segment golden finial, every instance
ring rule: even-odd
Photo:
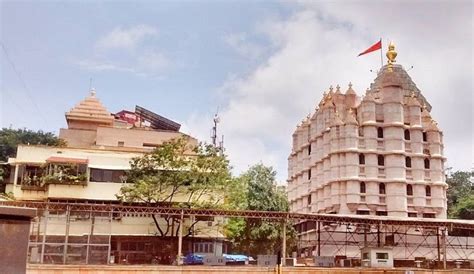
[[[395,46],[392,41],[391,43],[390,41],[389,47],[388,45],[388,50],[386,54],[386,55],[388,59],[388,65],[389,71],[392,71],[393,62],[394,63],[396,62],[395,58],[397,57],[397,52],[395,50]]]
[[[395,46],[392,41],[391,43],[390,41],[389,47],[388,45],[388,50],[386,54],[386,55],[388,59],[389,65],[390,63],[394,63],[396,62],[395,58],[397,57],[397,52],[395,50]]]

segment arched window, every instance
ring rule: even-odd
[[[361,165],[365,165],[365,155],[363,154],[359,154],[359,164]]]
[[[384,156],[382,155],[378,155],[378,165],[380,166],[384,166]]]
[[[408,196],[412,196],[413,194],[413,189],[411,184],[408,184],[406,188],[406,191]]]
[[[412,167],[411,158],[410,157],[406,157],[405,160],[405,164],[407,168],[411,168]]]
[[[380,183],[379,186],[379,194],[386,194],[385,185],[384,183]]]
[[[431,197],[431,190],[430,186],[426,186],[425,189],[426,195],[427,197]]]
[[[427,142],[427,133],[425,132],[422,133],[422,138],[423,142]]]
[[[430,169],[430,160],[427,158],[425,158],[424,161],[424,168],[426,169]]]
[[[383,128],[379,127],[377,129],[377,138],[382,138],[384,137]]]
[[[360,182],[360,193],[366,193],[366,187],[365,182]]]
[[[404,139],[406,140],[410,140],[410,131],[407,129],[405,129],[404,134]]]

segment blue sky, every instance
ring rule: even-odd
[[[78,1],[70,2],[48,1],[1,1],[1,8],[1,95],[0,126],[24,127],[57,132],[59,128],[65,126],[64,113],[88,94],[90,77],[99,98],[111,112],[132,108],[138,104],[183,124],[183,130],[202,140],[208,140],[213,115],[218,107],[221,114],[221,133],[225,134],[227,152],[237,173],[255,163],[262,162],[276,167],[281,182],[286,179],[286,159],[289,152],[291,135],[296,124],[314,109],[322,94],[331,85],[340,84],[344,91],[351,80],[358,95],[362,95],[376,75],[369,71],[380,66],[379,53],[358,58],[354,57],[381,37],[395,41],[399,54],[398,61],[407,68],[414,67],[409,73],[433,107],[432,115],[444,130],[448,165],[458,169],[471,169],[473,161],[473,104],[472,61],[473,56],[472,34],[472,3],[468,1],[411,1],[374,3],[369,1],[333,2],[231,1],[120,1]]]
[[[236,58],[236,53],[225,41],[225,36],[249,29],[261,15],[278,16],[287,12],[284,6],[273,3],[230,2],[225,4],[216,2],[198,2],[188,1],[179,3],[163,2],[155,6],[147,2],[114,4],[105,2],[99,3],[86,1],[72,3],[48,2],[2,2],[2,42],[5,46],[11,59],[27,85],[30,96],[25,96],[26,91],[11,67],[2,57],[2,76],[3,88],[8,90],[8,100],[17,104],[3,104],[2,126],[24,127],[55,131],[65,124],[62,114],[87,94],[91,77],[99,96],[111,112],[126,108],[133,108],[135,104],[143,105],[173,119],[185,120],[190,109],[216,109],[218,103],[212,94],[229,73],[241,73],[251,67],[255,61]],[[95,46],[98,40],[117,28],[125,31],[143,25],[154,30],[157,34],[146,36],[136,50],[152,51],[165,56],[167,64],[145,75],[128,71],[89,69],[79,65],[80,61],[99,59]],[[113,59],[127,59],[128,50],[112,49],[106,61]],[[19,106],[27,115],[18,117],[6,115],[12,111]],[[37,108],[29,99],[34,101],[43,114],[35,115]]]

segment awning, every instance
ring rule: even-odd
[[[60,163],[81,164],[86,164],[88,163],[88,159],[75,158],[63,157],[51,156],[53,157],[49,157],[46,161],[48,163]]]

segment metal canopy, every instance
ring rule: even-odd
[[[398,225],[428,227],[445,227],[449,229],[463,229],[474,230],[474,221],[464,220],[432,219],[408,218],[400,218],[392,217],[343,215],[327,214],[306,214],[282,212],[262,211],[244,211],[216,209],[196,209],[169,207],[143,206],[97,203],[74,203],[54,202],[32,201],[0,201],[0,205],[20,207],[25,207],[36,208],[40,210],[61,211],[66,210],[69,206],[69,210],[78,211],[105,212],[137,214],[163,214],[177,216],[208,216],[239,217],[267,219],[277,221],[290,220],[299,221],[306,220],[326,222],[375,225]]]

